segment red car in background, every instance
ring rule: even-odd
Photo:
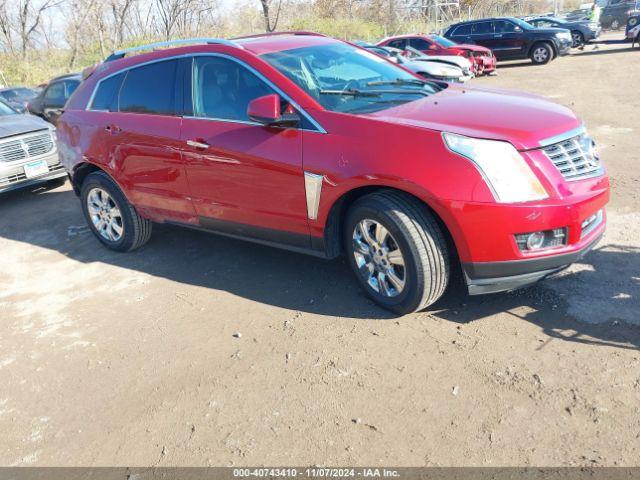
[[[481,75],[485,73],[490,73],[496,71],[496,58],[490,49],[481,46],[469,44],[459,44],[441,36],[433,34],[414,34],[412,35],[403,35],[386,38],[377,44],[380,46],[386,46],[405,50],[410,47],[427,55],[459,55],[468,58],[472,63],[474,67],[474,75]]]

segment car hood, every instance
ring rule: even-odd
[[[448,68],[456,71],[456,75],[463,75],[462,69],[459,65],[451,63],[446,63],[438,61],[430,61],[425,59],[423,60],[414,60],[406,62],[403,66],[415,72],[425,72],[429,74],[436,74],[435,72],[439,69],[443,68]]]
[[[411,62],[435,62],[447,64],[453,64],[458,66],[461,68],[471,68],[471,64],[469,60],[461,56],[449,55],[436,55],[432,56],[419,57],[410,59]]]
[[[490,49],[478,45],[468,44],[457,44],[455,45],[447,48],[454,49],[467,50],[477,52],[485,53],[489,53]]]
[[[409,126],[463,135],[478,138],[509,141],[519,150],[539,148],[541,141],[567,132],[581,126],[581,122],[570,109],[547,100],[543,97],[535,95],[504,90],[472,88],[450,85],[447,89],[429,97],[367,115],[382,121]]]
[[[31,115],[14,114],[16,115],[6,115],[0,116],[0,138],[4,138],[34,131],[47,129],[51,127],[48,123],[38,117]]]

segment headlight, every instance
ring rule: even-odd
[[[499,203],[511,203],[531,201],[547,198],[548,194],[538,179],[518,151],[508,142],[477,139],[449,133],[443,133],[444,141],[450,150],[472,161],[481,173]]]
[[[589,23],[588,26],[591,30],[597,30],[599,26],[599,24],[597,23]]]
[[[437,67],[432,70],[432,75],[440,76],[445,77],[457,77],[461,76],[461,72],[460,70],[448,67],[444,66],[446,67]]]
[[[558,32],[557,34],[556,32],[556,37],[557,37],[561,39],[570,40],[572,39],[571,34],[570,32]]]

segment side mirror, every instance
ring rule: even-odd
[[[251,120],[262,124],[266,126],[271,126],[287,128],[297,127],[300,122],[300,117],[295,113],[288,113],[282,114],[280,106],[280,97],[276,94],[269,94],[255,99],[250,102],[247,109],[248,116]]]

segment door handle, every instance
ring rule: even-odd
[[[188,146],[198,149],[204,150],[209,148],[211,146],[205,142],[201,141],[193,140],[189,140],[186,142]]]

